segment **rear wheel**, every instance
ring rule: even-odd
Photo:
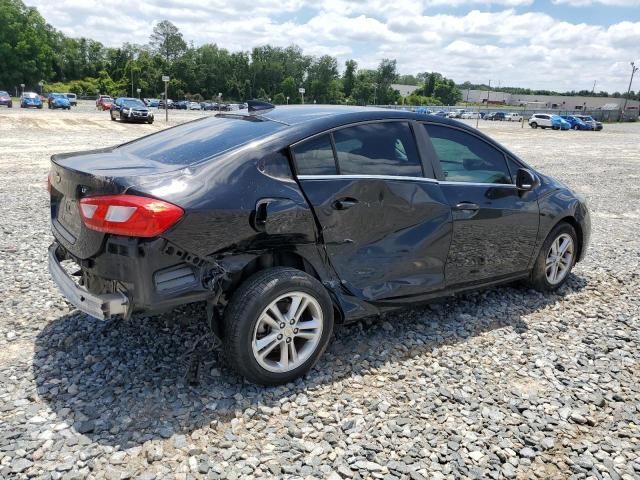
[[[565,283],[576,261],[577,255],[577,236],[574,228],[567,223],[561,222],[550,232],[542,247],[534,265],[531,275],[530,280],[531,285],[535,288],[542,291],[552,291],[558,288]]]
[[[278,267],[259,272],[244,282],[233,295],[224,315],[224,352],[227,363],[237,372],[251,382],[266,385],[275,385],[289,382],[304,374],[314,365],[326,348],[333,330],[333,308],[331,300],[326,290],[319,281],[304,272],[292,268]]]

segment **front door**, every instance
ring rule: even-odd
[[[425,176],[410,122],[374,122],[347,127],[316,137],[294,146],[292,150],[299,182],[315,213],[320,226],[325,247],[332,265],[345,287],[355,296],[370,301],[406,297],[444,288],[444,268],[451,235],[451,211],[436,180]]]
[[[516,161],[506,156],[504,152],[481,137],[451,126],[431,124],[423,124],[429,135],[437,161],[436,170],[444,196],[452,209],[453,219],[453,233],[445,270],[447,286],[478,283],[526,272],[533,253],[539,222],[539,210],[535,191],[521,192],[515,186]]]

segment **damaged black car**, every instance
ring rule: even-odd
[[[154,314],[191,302],[205,302],[211,326],[222,340],[225,357],[232,367],[249,381],[270,385],[288,382],[308,371],[325,351],[335,325],[477,288],[522,280],[541,290],[555,290],[566,281],[574,265],[585,256],[590,235],[590,218],[584,199],[561,183],[537,171],[484,134],[455,120],[403,111],[355,107],[321,106],[280,107],[249,101],[249,113],[222,113],[177,126],[113,148],[53,156],[49,179],[52,229],[55,239],[49,250],[49,268],[53,279],[67,299],[80,310],[99,319],[142,312]]]

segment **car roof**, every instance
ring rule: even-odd
[[[316,125],[326,128],[362,121],[381,120],[388,119],[427,120],[459,126],[464,124],[460,122],[433,115],[408,111],[409,110],[373,107],[328,105],[291,105],[274,107],[274,109],[257,114],[258,117],[286,124],[292,126],[301,125],[310,126]]]

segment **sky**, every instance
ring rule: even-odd
[[[57,0],[53,9],[50,0],[26,0],[27,4],[37,7],[48,22],[68,35],[90,37],[112,47],[126,42],[146,44],[155,24],[166,18],[174,23],[184,35],[185,40],[194,44],[215,43],[230,50],[249,50],[254,46],[266,44],[281,46],[297,44],[309,55],[335,55],[341,64],[352,57],[361,68],[375,68],[382,58],[396,59],[399,73],[405,74],[436,70],[459,83],[466,81],[496,85],[560,90],[591,90],[595,81],[597,90],[626,92],[631,72],[630,60],[640,66],[640,0],[320,0],[313,2],[299,0]],[[634,90],[640,90],[640,73],[634,85]]]

